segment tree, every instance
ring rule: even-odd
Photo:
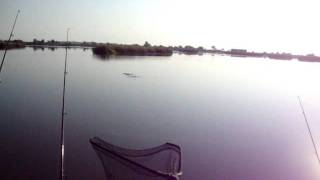
[[[144,47],[151,47],[151,44],[146,41],[144,44]]]

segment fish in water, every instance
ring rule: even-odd
[[[130,78],[137,78],[140,77],[132,73],[124,73],[122,74]]]

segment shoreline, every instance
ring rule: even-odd
[[[30,47],[36,49],[46,49],[54,50],[57,48],[76,48],[91,49],[94,54],[103,58],[111,55],[142,56],[170,56],[174,53],[180,53],[188,55],[201,55],[206,53],[210,54],[214,54],[229,55],[235,57],[244,57],[266,58],[278,60],[291,60],[296,59],[300,61],[311,62],[320,62],[320,56],[318,56],[313,54],[299,55],[288,53],[279,53],[257,52],[250,52],[244,49],[233,49],[229,50],[219,49],[206,49],[202,47],[197,48],[190,46],[161,46],[163,45],[156,46],[152,46],[147,42],[143,45],[134,44],[130,45],[126,44],[119,44],[88,42],[75,42],[55,41],[53,40],[45,42],[44,40],[39,41],[35,39],[33,42],[25,42],[21,40],[13,40],[9,42],[0,40],[0,51],[3,50],[22,49],[26,47]]]

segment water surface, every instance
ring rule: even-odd
[[[199,56],[189,56],[175,54],[171,57],[112,57],[104,60],[93,56],[91,51],[75,50],[68,50],[68,69],[66,99],[66,108],[68,113],[65,120],[65,131],[66,169],[67,179],[104,179],[104,172],[99,160],[89,143],[89,138],[97,136],[117,145],[129,148],[147,148],[169,142],[180,145],[183,152],[183,180],[198,179],[207,180],[215,179],[280,180],[284,179],[299,180],[304,179],[315,180],[320,178],[320,168],[296,97],[301,96],[317,144],[319,144],[320,134],[319,111],[320,101],[318,77],[320,77],[320,63],[315,63],[207,55]],[[34,51],[28,48],[23,50],[13,50],[8,52],[1,77],[0,92],[0,159],[1,179],[58,179],[59,155],[60,115],[62,96],[64,52],[63,48],[52,51]],[[123,73],[133,74],[137,77],[131,77]]]

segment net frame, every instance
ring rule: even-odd
[[[93,148],[96,152],[103,165],[107,178],[110,176],[109,171],[110,168],[104,160],[104,156],[106,156],[120,162],[123,165],[129,168],[140,175],[142,175],[150,178],[150,179],[154,178],[161,179],[175,180],[179,180],[182,174],[181,168],[182,168],[181,148],[177,145],[170,143],[166,143],[156,147],[138,150],[136,149],[129,149],[117,146],[109,143],[97,137],[95,137],[90,139],[90,142]],[[148,167],[142,163],[141,163],[129,158],[148,157],[162,152],[169,150],[176,154],[178,158],[178,161],[171,165],[171,172],[166,172]]]

